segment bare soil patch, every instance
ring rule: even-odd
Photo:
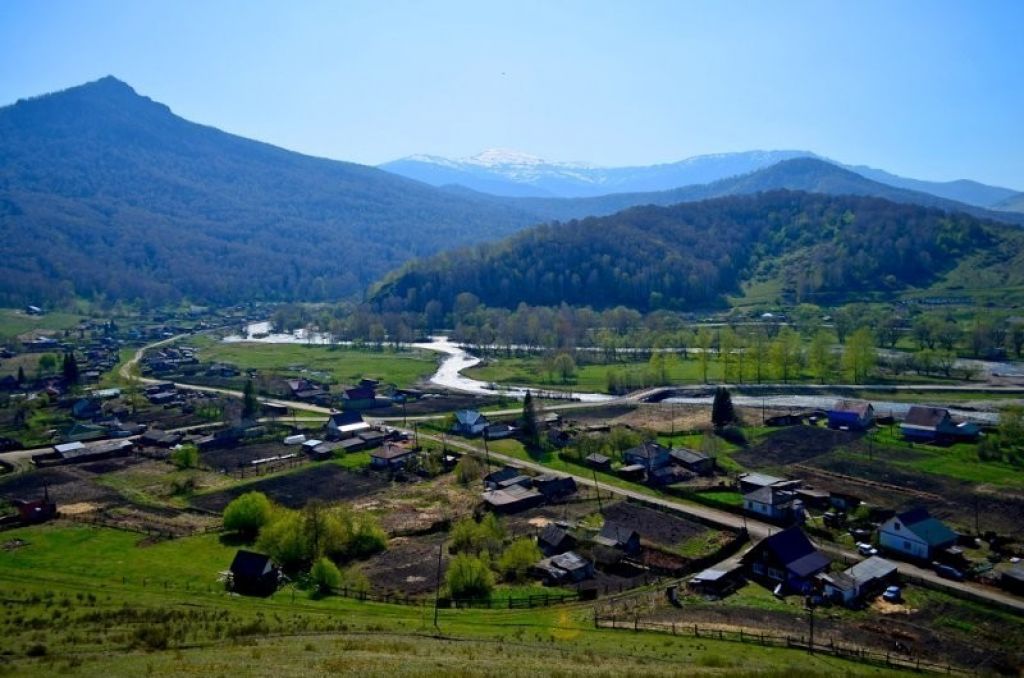
[[[676,546],[697,535],[707,532],[709,528],[700,523],[651,508],[627,502],[620,502],[604,508],[605,522],[615,522],[637,530],[643,541],[669,548]]]
[[[204,464],[214,469],[221,469],[229,472],[239,468],[251,468],[251,461],[282,455],[293,454],[303,455],[300,446],[288,446],[278,442],[266,442],[201,452],[201,459]]]
[[[761,468],[802,463],[827,453],[834,449],[854,443],[862,437],[862,433],[833,430],[827,428],[811,426],[795,426],[781,429],[767,437],[759,443],[734,455],[734,459],[744,466],[750,468]]]
[[[443,578],[450,557],[443,545],[447,537],[445,532],[421,537],[400,537],[391,540],[386,551],[382,552],[359,564],[358,568],[366,575],[375,591],[399,593],[405,595],[415,596],[433,593],[437,584],[437,570],[438,550],[442,549],[442,565],[441,570]]]
[[[43,496],[44,490],[48,492],[51,499],[60,506],[82,502],[89,502],[97,504],[107,504],[118,501],[120,497],[115,491],[96,483],[94,475],[75,467],[63,467],[36,470],[31,472],[6,476],[0,479],[0,497],[8,501],[15,499],[31,499]]]
[[[385,477],[376,474],[352,472],[333,464],[318,464],[295,472],[267,478],[221,491],[193,497],[191,504],[205,510],[219,512],[236,497],[250,491],[264,492],[271,500],[290,508],[302,508],[309,500],[318,499],[328,502],[349,501],[377,493],[388,487],[390,483]]]

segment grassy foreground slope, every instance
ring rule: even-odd
[[[344,674],[489,675],[715,675],[719,676],[890,675],[888,671],[795,651],[657,634],[594,629],[589,608],[580,606],[525,610],[442,610],[438,629],[433,626],[433,608],[366,603],[338,598],[311,600],[306,593],[286,588],[266,600],[225,595],[216,581],[216,574],[227,567],[234,551],[213,534],[143,547],[137,535],[100,528],[59,524],[5,532],[0,553],[0,673],[22,676],[97,675],[311,676]]]

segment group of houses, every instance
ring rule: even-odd
[[[711,476],[717,468],[715,459],[702,452],[685,448],[668,448],[653,440],[649,440],[622,452],[622,465],[615,471],[623,478],[653,485],[667,485],[692,479],[697,476]],[[584,459],[584,463],[591,468],[605,472],[612,472],[612,461],[610,457],[599,453],[592,453]]]
[[[870,557],[841,571],[832,571],[832,560],[815,546],[799,526],[790,526],[762,539],[731,565],[719,565],[699,573],[691,579],[690,586],[699,593],[718,596],[725,595],[739,584],[743,577],[765,584],[780,596],[789,594],[814,595],[839,604],[855,607],[897,581],[898,565],[872,552]],[[941,521],[930,515],[926,509],[919,507],[895,515],[878,526],[878,547],[884,554],[919,564],[929,564],[941,573],[947,568],[963,568],[965,564],[962,551],[956,546],[959,536]]]
[[[510,466],[506,466],[483,477],[486,490],[481,495],[486,506],[497,513],[515,513],[539,506],[543,504],[562,500],[576,493],[577,485],[573,477],[547,473],[535,476],[526,475],[519,469]]]
[[[907,441],[943,445],[976,440],[980,434],[980,426],[971,422],[954,420],[948,409],[921,405],[911,405],[900,423],[901,436]],[[828,425],[831,429],[857,431],[866,431],[876,424],[876,415],[873,405],[867,402],[850,400],[840,400],[826,413]]]

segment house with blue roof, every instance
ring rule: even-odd
[[[939,520],[931,516],[925,508],[919,507],[895,516],[879,526],[879,545],[885,550],[915,559],[929,561],[935,558],[938,553],[954,545],[957,540],[957,534]]]
[[[455,421],[452,427],[452,433],[468,437],[474,437],[482,434],[487,429],[490,424],[486,416],[476,410],[465,409],[467,410],[459,410],[455,412]]]
[[[784,592],[807,593],[815,587],[814,579],[819,574],[828,570],[831,560],[818,550],[799,527],[792,527],[776,533],[760,541],[741,557],[741,561],[748,569],[750,578],[775,586],[782,585]]]

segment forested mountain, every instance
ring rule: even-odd
[[[814,158],[851,171],[861,176],[884,185],[919,192],[981,208],[1002,209],[997,204],[1017,194],[1014,190],[967,180],[941,182],[912,179],[867,166],[844,165],[807,151],[753,151],[696,156],[678,162],[638,167],[598,167],[585,164],[551,162],[529,155],[510,151],[490,150],[469,158],[455,160],[429,155],[412,156],[380,165],[382,169],[436,186],[457,186],[502,197],[532,197],[593,198],[622,193],[653,193],[717,181],[751,173],[794,158]],[[619,209],[627,205],[618,201]]]
[[[966,257],[980,252],[1008,260],[1020,252],[1019,230],[964,214],[873,198],[777,191],[750,196],[737,196],[665,207],[638,207],[610,216],[532,228],[498,243],[477,246],[415,262],[385,279],[372,293],[371,299],[387,309],[421,311],[435,299],[445,312],[453,308],[459,295],[467,292],[487,306],[513,308],[522,303],[541,306],[562,304],[607,308],[620,305],[644,311],[660,308],[690,310],[722,305],[725,295],[741,293],[742,284],[758,276],[772,275],[802,296],[843,298],[868,293],[894,294],[910,286],[929,286]]]
[[[53,302],[73,295],[166,302],[185,297],[199,301],[335,299],[361,291],[369,283],[409,258],[504,235],[537,220],[514,207],[468,200],[374,168],[306,156],[186,121],[111,76],[95,82],[0,108],[0,254],[5,266],[0,281],[0,305]]]
[[[564,199],[529,198],[505,198],[475,193],[463,188],[449,188],[453,194],[515,207],[532,213],[545,220],[565,220],[613,214],[629,207],[641,205],[670,205],[732,195],[741,195],[774,190],[789,190],[840,195],[861,195],[879,197],[896,202],[935,207],[950,211],[960,211],[980,217],[1024,225],[1024,213],[990,210],[942,198],[926,193],[895,187],[872,180],[824,160],[808,157],[785,160],[751,173],[706,184],[689,186],[654,193],[616,194],[590,198]]]
[[[783,160],[814,155],[804,151],[754,151],[696,156],[678,162],[647,166],[607,168],[580,163],[549,162],[531,155],[498,149],[491,149],[469,158],[456,160],[426,155],[412,156],[380,165],[382,169],[436,186],[458,186],[475,191],[506,197],[540,197],[563,198],[594,197],[617,193],[642,193],[668,190],[695,184],[703,184],[765,168]]]

